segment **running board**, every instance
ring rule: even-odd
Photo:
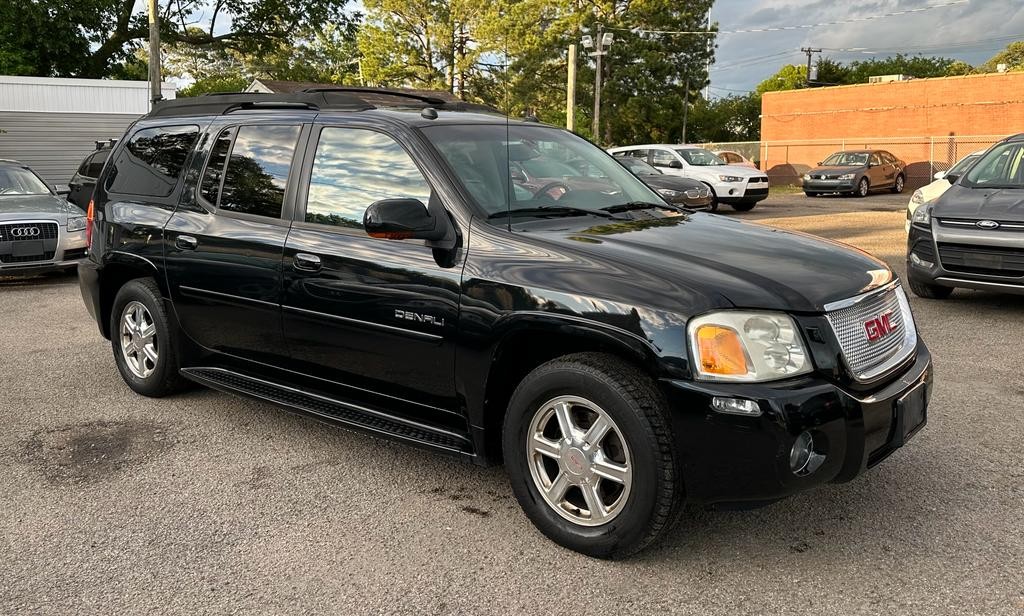
[[[307,392],[288,386],[249,376],[221,368],[202,367],[181,369],[181,374],[187,378],[201,384],[224,392],[241,395],[271,403],[289,410],[299,411],[316,417],[378,435],[412,444],[459,454],[472,455],[472,445],[468,438],[460,434],[426,425],[362,406]]]

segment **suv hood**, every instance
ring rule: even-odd
[[[970,188],[957,184],[952,186],[936,200],[932,212],[933,216],[954,218],[987,219],[1009,222],[1024,222],[1024,189],[996,189]]]
[[[62,198],[49,194],[42,195],[0,195],[0,222],[11,220],[21,220],[38,218],[57,219],[62,220],[68,216],[85,216],[84,212],[77,207],[68,203]]]
[[[895,276],[885,263],[853,247],[808,235],[701,213],[691,215],[609,222],[577,231],[566,230],[534,231],[530,235],[554,241],[578,252],[586,252],[595,260],[614,261],[624,270],[639,269],[665,281],[665,292],[677,293],[680,287],[691,296],[704,296],[710,306],[777,310],[791,312],[822,313],[825,304],[854,296],[890,282]]]

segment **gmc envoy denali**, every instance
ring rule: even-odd
[[[249,397],[338,424],[459,456],[483,465],[504,461],[517,501],[540,531],[563,546],[601,558],[633,554],[669,530],[684,501],[749,508],[827,482],[846,482],[887,457],[925,424],[933,371],[900,283],[885,263],[841,244],[671,206],[602,150],[564,129],[508,119],[487,108],[398,91],[341,88],[284,95],[218,95],[164,102],[128,130],[106,162],[88,210],[89,259],[80,271],[82,294],[129,388],[145,396],[167,396],[190,382]],[[509,162],[537,156],[590,170],[585,178],[560,178],[537,188],[515,182]]]

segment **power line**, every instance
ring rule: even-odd
[[[895,53],[954,50],[978,47],[998,46],[1005,42],[1010,42],[1024,39],[1024,34],[1004,36],[934,45],[905,46],[898,49],[856,47],[840,48],[822,48],[827,52],[834,52],[872,54]]]
[[[635,28],[611,27],[607,29],[622,31],[627,31],[639,34],[677,35],[743,34],[799,30],[850,24],[871,21],[885,18],[912,14],[969,3],[971,0],[953,0],[948,2],[876,15],[871,15],[817,23],[786,26],[730,30],[671,31],[667,30],[655,30]]]

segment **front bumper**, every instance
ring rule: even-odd
[[[717,200],[721,203],[729,204],[740,203],[755,203],[766,199],[769,195],[769,186],[767,182],[747,183],[727,183],[723,182],[714,185]]]
[[[683,454],[682,471],[688,501],[700,504],[720,503],[754,505],[773,501],[826,482],[846,482],[885,459],[926,423],[933,373],[930,352],[920,340],[912,363],[873,392],[849,392],[815,374],[781,383],[743,384],[666,380],[660,383],[673,411],[673,434]],[[824,445],[825,459],[815,472],[799,477],[791,471],[789,455],[797,436],[810,429],[816,442]],[[758,401],[763,415],[754,417],[721,414],[712,409],[711,402],[714,396],[742,398]],[[924,388],[923,422],[914,426],[904,426],[898,401],[919,385]]]
[[[840,192],[853,192],[856,187],[855,180],[803,180],[803,190],[806,192],[819,192],[823,193]]]
[[[1020,260],[1020,255],[1024,248],[1024,241],[1018,238],[1016,233],[996,231],[983,231],[974,229],[954,230],[938,227],[934,223],[930,229],[917,225],[910,225],[908,237],[907,272],[910,279],[923,284],[958,288],[967,288],[1004,293],[1024,294],[1024,275],[1018,275],[1018,268],[1013,263]],[[988,263],[977,259],[986,259],[986,252],[989,259],[999,259]],[[980,253],[979,257],[970,253]]]
[[[22,261],[15,261],[11,241],[0,247],[0,276],[22,276],[74,268],[86,258],[86,244],[85,231],[67,232],[65,226],[59,226],[57,240],[49,239],[43,250],[47,251],[37,259]]]

